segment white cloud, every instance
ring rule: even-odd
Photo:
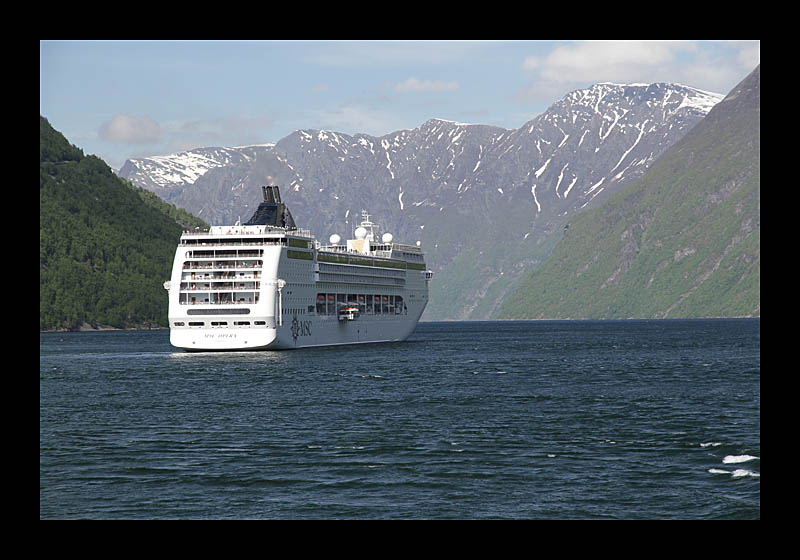
[[[162,136],[162,132],[161,127],[158,122],[147,116],[134,116],[121,114],[113,117],[110,121],[103,124],[98,131],[99,137],[105,141],[135,144],[148,144],[158,142]]]
[[[760,41],[754,41],[743,44],[738,52],[737,59],[740,65],[744,68],[755,68],[760,62]]]
[[[401,93],[434,92],[453,91],[459,89],[460,86],[458,82],[447,82],[440,80],[430,80],[422,81],[414,77],[410,78],[393,86],[394,90]]]
[[[104,157],[109,164],[119,167],[126,158],[169,154],[200,147],[219,146],[239,146],[265,143],[274,140],[268,135],[276,120],[270,116],[225,116],[207,119],[183,120],[170,120],[159,123],[147,116],[134,116],[120,114],[103,124],[97,132],[97,137],[105,142],[121,145],[135,145],[139,147],[133,152],[127,152],[123,155],[109,156]],[[97,152],[109,151],[107,144]]]
[[[686,42],[614,41],[606,42],[589,42],[560,46],[544,57],[527,57],[523,63],[523,68],[537,70],[544,79],[561,82],[586,81],[631,81],[664,65],[674,63],[679,54],[696,50],[694,43]]]
[[[556,99],[569,91],[600,82],[637,83],[676,82],[706,90],[725,94],[751,71],[760,61],[760,41],[737,42],[651,41],[591,41],[561,45],[544,55],[526,57],[520,66],[532,80],[524,90],[517,92],[515,98],[520,104],[545,99]]]

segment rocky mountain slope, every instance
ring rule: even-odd
[[[703,316],[760,316],[760,67],[758,67],[709,112],[708,116],[665,153],[642,178],[598,207],[577,216],[549,259],[523,280],[516,292],[505,301],[500,317],[509,319],[560,318],[694,317]]]
[[[621,85],[604,83],[570,93],[543,113],[516,130],[432,119],[412,130],[402,130],[380,137],[313,130],[297,131],[273,144],[235,148],[206,148],[169,156],[127,160],[119,175],[214,225],[248,219],[261,199],[260,184],[279,184],[299,226],[308,228],[323,241],[331,234],[351,235],[364,209],[398,240],[422,243],[430,267],[436,272],[425,320],[487,319],[494,316],[519,279],[548,256],[574,213],[597,204],[643,175],[654,161],[696,124],[724,96],[666,83]]]

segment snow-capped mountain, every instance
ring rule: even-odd
[[[196,180],[212,169],[239,164],[252,160],[258,150],[274,148],[274,143],[255,146],[224,148],[200,148],[166,156],[155,156],[144,158],[127,160],[120,170],[119,175],[142,187],[155,191],[194,184]]]
[[[314,130],[296,131],[275,144],[237,148],[205,148],[168,156],[127,160],[119,175],[216,225],[250,217],[261,198],[260,184],[279,184],[299,227],[308,227],[322,241],[333,233],[350,234],[364,209],[399,240],[423,242],[429,264],[437,273],[425,319],[488,319],[521,273],[545,258],[575,211],[595,205],[643,174],[654,160],[707,114],[725,96],[667,83],[625,85],[604,83],[569,93],[543,113],[515,130],[432,119],[412,130],[402,130],[381,137]]]

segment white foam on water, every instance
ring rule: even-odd
[[[760,473],[746,469],[738,469],[732,472],[732,477],[735,478],[743,477],[745,476],[760,477]]]
[[[751,470],[745,469],[737,469],[731,472],[723,469],[712,468],[707,471],[712,474],[730,474],[732,478],[739,478],[747,476],[756,477],[760,477],[760,473]]]
[[[722,443],[718,442],[708,442],[706,443],[700,443],[700,447],[702,448],[709,447],[714,447],[722,445]]]
[[[722,462],[725,464],[730,464],[741,463],[749,461],[755,459],[759,459],[759,457],[748,455],[739,455],[735,456],[733,455],[729,455],[724,457]]]

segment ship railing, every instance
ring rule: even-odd
[[[211,228],[183,229],[182,234],[188,236],[195,236],[199,238],[214,236],[262,236],[266,234],[297,235],[296,236],[312,238],[311,230],[301,228],[293,229],[289,229],[266,226],[212,226]]]
[[[357,252],[349,250],[346,246],[342,245],[322,245],[318,244],[316,248],[320,251],[330,252],[347,253],[351,253],[355,254]]]
[[[197,301],[193,302],[189,301],[179,301],[179,305],[186,306],[226,306],[249,305],[257,305],[258,301],[254,302],[251,299],[247,301],[221,301],[205,302]]]
[[[411,253],[417,253],[422,254],[422,250],[420,247],[413,245],[408,245],[397,243],[393,243],[393,249],[396,250],[403,251]]]
[[[189,286],[183,286],[188,282],[183,282],[180,290],[182,293],[189,292],[206,291],[219,292],[242,291],[251,291],[259,289],[259,286],[247,286],[240,284],[234,286],[229,283],[226,284],[220,283],[209,286],[197,286],[197,283],[188,283]]]
[[[250,263],[246,262],[231,264],[222,264],[219,262],[208,264],[206,260],[201,262],[188,262],[183,264],[182,268],[185,270],[206,270],[215,269],[224,270],[247,269],[255,269],[260,270],[262,263],[258,262]]]
[[[345,246],[341,245],[321,245],[316,248],[320,251],[341,253],[362,256],[366,254],[359,251],[349,249]],[[376,256],[388,258],[393,258],[391,247],[381,246],[377,249],[376,246],[372,246],[371,251],[366,255],[371,256]]]

